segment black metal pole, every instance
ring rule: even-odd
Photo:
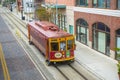
[[[10,2],[10,10],[12,13],[12,2]]]
[[[25,20],[23,16],[23,0],[22,0],[21,11],[21,16],[22,20]]]

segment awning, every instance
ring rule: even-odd
[[[56,4],[51,5],[49,4],[42,4],[43,7],[50,8],[57,8],[55,7],[63,9],[66,8],[66,5]]]
[[[61,5],[57,4],[59,5],[53,5],[49,7],[52,8],[57,8],[55,7],[60,8],[66,8],[66,5]]]

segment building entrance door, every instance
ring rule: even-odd
[[[105,53],[106,43],[106,37],[105,33],[99,32],[98,33],[98,51],[103,52],[101,53]]]
[[[85,27],[81,27],[80,40],[82,43],[87,44],[87,39],[86,41],[87,38],[87,34],[86,36],[87,32],[85,31],[87,31]]]

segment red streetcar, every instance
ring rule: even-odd
[[[64,31],[59,29],[58,26],[55,25],[55,24],[45,21],[36,21],[28,23],[28,33],[29,43],[32,43],[39,48],[41,52],[45,55],[46,61],[48,65],[52,62],[57,62],[70,61],[74,61],[74,57],[75,43],[75,39],[73,35],[68,33]]]

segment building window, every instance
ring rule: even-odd
[[[73,31],[73,25],[69,25],[69,32],[70,34],[74,34]]]
[[[117,8],[120,9],[120,0],[117,0]]]
[[[88,45],[88,23],[83,19],[78,19],[76,22],[76,40],[86,45]]]
[[[112,0],[94,0],[93,2],[93,6],[96,8],[110,8],[110,1]]]
[[[110,29],[104,24],[100,22],[93,24],[93,34],[92,32],[93,36],[93,40],[92,45],[93,49],[97,50],[97,51],[101,52],[106,55],[109,56],[110,56]]]
[[[120,30],[119,28],[116,32],[116,47],[119,48],[120,48]],[[116,59],[119,60],[120,60],[120,51],[116,51]]]
[[[51,16],[51,17],[50,21],[59,26],[59,28],[66,31],[66,23],[67,23],[66,19],[66,15],[62,14],[59,13],[57,19],[58,17],[58,22],[56,24],[56,13],[52,13]]]
[[[76,0],[76,6],[88,6],[88,0]]]

